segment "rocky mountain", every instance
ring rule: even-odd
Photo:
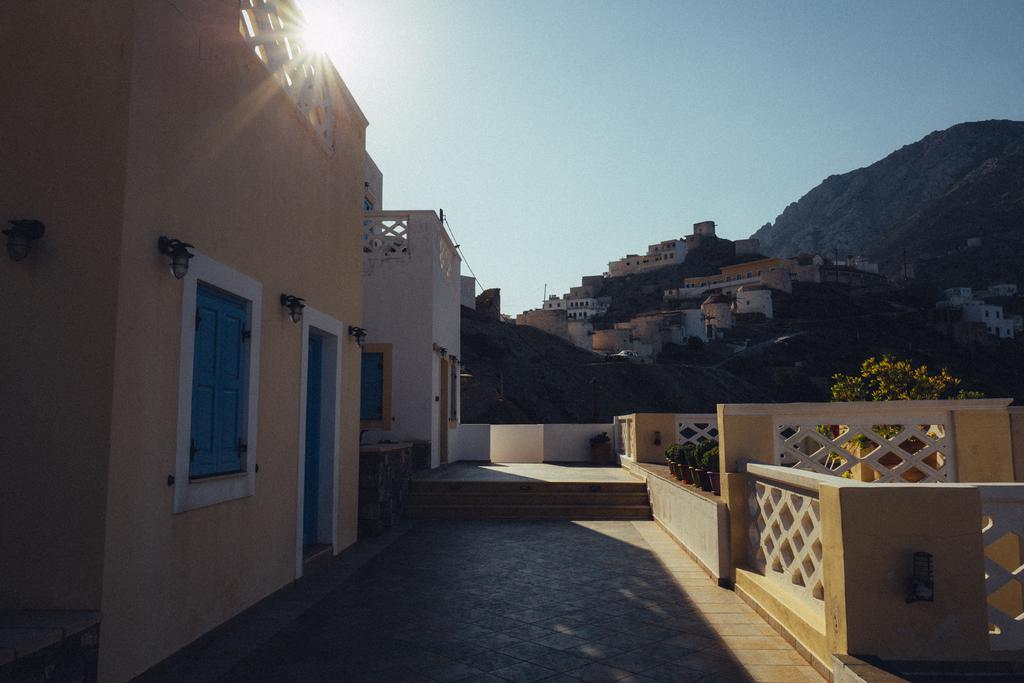
[[[1024,235],[1024,122],[994,120],[959,124],[943,131],[934,132],[867,167],[829,177],[755,233],[765,254],[790,257],[801,252],[852,254],[870,254],[892,260],[906,248],[913,257],[937,257],[965,245],[968,236],[985,236],[1001,239]]]

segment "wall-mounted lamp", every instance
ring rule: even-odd
[[[473,379],[473,375],[469,371],[465,369],[464,365],[460,364],[460,372],[459,376],[461,380],[468,381]]]
[[[438,351],[441,356],[444,357],[447,355],[447,351],[446,347],[438,347]]]
[[[195,256],[188,250],[194,246],[172,238],[161,236],[158,241],[158,249],[161,254],[170,257],[170,264],[171,272],[176,279],[180,279],[184,278],[188,271],[189,265],[189,260]]]
[[[303,311],[306,305],[302,298],[282,293],[280,297],[280,301],[282,306],[288,309],[288,313],[289,317],[293,323],[298,323],[302,319]]]
[[[655,431],[654,434],[654,445],[661,445],[662,443],[661,431]]]
[[[934,564],[932,554],[925,552],[915,552],[913,556],[913,573],[907,584],[906,603],[911,603],[921,601],[934,602]]]
[[[7,251],[12,261],[21,261],[27,256],[31,249],[32,242],[41,238],[46,230],[43,223],[37,220],[27,219],[17,219],[9,221],[10,227],[1,232],[7,236]]]
[[[361,347],[363,346],[363,343],[367,335],[367,331],[364,328],[356,326],[349,326],[348,331],[349,335],[355,338],[356,343]]]

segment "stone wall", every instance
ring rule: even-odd
[[[378,534],[396,524],[402,517],[409,480],[412,472],[412,443],[407,442],[395,444],[385,444],[361,447],[360,452],[358,536],[364,538]]]

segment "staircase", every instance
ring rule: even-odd
[[[574,483],[570,482],[473,481],[413,480],[410,485],[406,506],[406,517],[412,519],[476,520],[489,519],[560,519],[583,520],[651,520],[651,511],[645,482]]]

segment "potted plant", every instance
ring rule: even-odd
[[[713,492],[717,495],[720,495],[719,451],[717,443],[710,441],[706,441],[698,444],[696,456],[698,459],[702,470],[701,487],[704,491]]]
[[[590,452],[592,464],[597,465],[608,465],[612,464],[611,440],[606,431],[601,433],[590,438]]]
[[[690,475],[690,484],[700,487],[702,471],[697,455],[697,444],[686,444],[685,457]]]
[[[677,444],[673,444],[666,449],[665,456],[669,469],[673,477],[678,480],[682,480],[681,453],[681,446]]]

